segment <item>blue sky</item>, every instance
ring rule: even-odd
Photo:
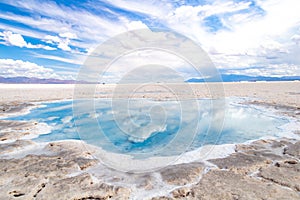
[[[129,30],[144,28],[168,28],[183,34],[200,44],[203,49],[207,52],[217,68],[223,73],[232,74],[240,74],[254,76],[260,75],[267,76],[300,76],[300,0],[207,0],[201,1],[185,0],[145,0],[140,1],[126,0],[95,1],[89,0],[76,0],[72,1],[62,0],[53,1],[45,0],[2,0],[0,4],[0,76],[8,77],[21,76],[44,78],[74,79],[79,69],[90,52],[100,44],[111,37]]]

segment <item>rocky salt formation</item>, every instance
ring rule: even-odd
[[[206,200],[215,199],[276,199],[280,200],[284,199],[289,200],[295,199],[300,199],[299,189],[300,177],[300,168],[299,155],[300,143],[293,140],[283,139],[278,141],[274,140],[260,140],[247,145],[236,145],[236,153],[225,158],[209,160],[218,167],[210,169],[207,173],[202,175],[202,177],[198,183],[188,187],[183,187],[172,191],[170,195],[153,198],[153,199],[208,199]]]
[[[48,152],[52,152],[52,155],[26,155],[25,157],[17,159],[0,159],[0,195],[1,199],[84,199],[108,199],[112,198],[117,199],[128,199],[130,193],[130,189],[128,189],[99,182],[93,182],[93,177],[89,174],[84,172],[84,170],[98,163],[82,145],[82,143],[69,141],[67,142],[60,142],[50,143],[43,149]],[[78,175],[71,176],[69,175],[75,172]]]
[[[43,123],[34,122],[20,121],[0,120],[0,143],[4,143],[20,139],[28,138],[32,138],[36,137],[41,134],[45,134],[50,132],[50,128],[47,124]]]
[[[53,142],[46,145],[38,155],[33,154],[14,159],[0,159],[0,196],[4,199],[124,199],[136,199],[131,186],[120,186],[120,180],[125,181],[126,177],[133,177],[137,179],[137,190],[152,192],[157,191],[153,174],[160,175],[162,181],[169,189],[164,196],[159,196],[151,199],[276,199],[300,199],[300,170],[299,153],[300,143],[289,139],[280,140],[260,140],[247,145],[236,145],[236,152],[225,158],[208,160],[216,167],[207,166],[200,162],[188,163],[169,166],[157,172],[137,175],[124,172],[124,177],[120,176],[121,172],[115,173],[115,183],[107,182],[99,176],[96,180],[93,174],[88,170],[100,164],[93,156],[93,150],[87,150],[80,141]],[[32,145],[30,141],[17,141],[10,144],[0,144],[0,148],[4,149],[27,145]]]
[[[10,103],[1,103],[0,108],[0,117],[13,116],[17,114],[24,113],[31,111],[29,110],[37,106],[36,104],[28,103],[12,102],[8,102]]]
[[[295,144],[291,144],[287,146],[284,150],[284,154],[300,159],[300,141],[296,142]]]
[[[164,182],[165,182],[171,185],[185,185],[190,183],[194,183],[198,182],[200,177],[199,175],[203,173],[204,167],[205,167],[203,163],[189,163],[187,164],[182,164],[170,166],[166,167],[160,171],[161,176]]]
[[[300,163],[297,161],[292,159],[290,160],[284,160],[286,161],[276,163],[275,165],[263,167],[260,169],[259,176],[263,178],[271,181],[280,185],[288,187],[300,192]]]
[[[0,152],[1,152],[0,156],[4,155],[21,150],[25,148],[34,144],[32,141],[28,140],[16,140],[15,142],[7,143],[0,144]]]

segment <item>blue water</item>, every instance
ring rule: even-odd
[[[113,111],[111,101],[102,99],[95,103],[95,113],[87,113],[83,112],[79,115],[73,116],[72,101],[67,101],[47,103],[42,104],[43,106],[34,109],[28,114],[15,117],[6,118],[12,120],[23,120],[28,121],[32,120],[46,123],[52,127],[52,131],[48,134],[42,135],[33,140],[40,142],[45,142],[72,139],[78,140],[82,139],[91,144],[99,146],[104,149],[109,151],[127,153],[143,153],[152,152],[165,147],[169,144],[173,142],[173,146],[167,148],[170,154],[185,143],[185,138],[193,138],[192,144],[188,144],[188,150],[192,150],[207,144],[222,144],[239,143],[267,136],[276,136],[280,135],[282,131],[280,127],[289,121],[287,118],[280,117],[268,112],[262,108],[253,107],[236,103],[236,99],[226,99],[225,117],[220,134],[218,130],[220,123],[215,127],[216,124],[212,119],[216,120],[219,112],[214,113],[215,117],[214,119],[211,109],[212,102],[209,100],[196,100],[200,109],[192,109],[197,111],[197,115],[182,114],[182,102],[170,101],[156,101],[148,100],[139,104],[139,100],[131,102],[131,108],[118,112],[118,108]],[[185,105],[189,105],[188,101]],[[181,119],[184,115],[185,119]]]

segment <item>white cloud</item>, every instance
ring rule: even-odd
[[[291,64],[292,65],[284,64],[271,64],[266,66],[265,66],[241,69],[236,69],[228,70],[227,73],[239,74],[253,76],[266,76],[273,77],[292,76],[299,76],[300,72],[300,66]]]
[[[22,35],[15,33],[10,32],[12,31],[5,31],[1,33],[0,34],[0,40],[4,41],[7,45],[15,46],[23,48],[23,47],[27,48],[36,49],[41,48],[39,49],[51,50],[55,50],[55,48],[48,46],[40,44],[35,44],[27,43],[24,39]]]
[[[35,53],[33,54],[35,57],[42,58],[52,60],[58,61],[62,62],[67,63],[78,65],[82,65],[84,63],[85,57],[81,55],[79,55],[69,58],[64,58],[59,56],[49,55]]]
[[[0,59],[0,76],[7,77],[25,77],[46,78],[50,78],[65,79],[66,77],[59,75],[52,70],[52,69],[41,66],[31,62],[19,60],[7,59]]]
[[[29,1],[8,1],[9,4],[31,11],[35,13],[35,17],[29,16],[23,16],[12,13],[0,14],[0,18],[15,21],[22,23],[39,30],[53,33],[52,36],[56,36],[65,39],[58,43],[58,48],[63,50],[70,51],[70,45],[86,49],[93,48],[97,45],[115,35],[130,30],[147,27],[142,21],[136,20],[130,20],[120,14],[117,18],[118,19],[112,20],[99,16],[88,11],[87,10],[79,9],[59,5],[54,2],[27,0]],[[46,38],[40,37],[38,38],[44,40]],[[77,41],[73,41],[73,39],[78,39]]]
[[[5,24],[2,23],[4,22],[0,22],[0,29],[13,32],[14,33],[18,33],[24,36],[27,36],[33,38],[43,38],[48,34],[46,34],[42,32],[31,29],[30,29],[23,27],[16,27]],[[0,14],[0,19],[1,17],[1,12]],[[1,36],[1,32],[0,34]]]
[[[291,57],[298,57],[299,51],[295,51],[291,43],[291,38],[294,42],[299,44],[298,36],[293,34],[300,26],[300,1],[296,0],[289,0],[283,1],[275,0],[257,1],[261,8],[263,14],[259,13],[249,7],[249,3],[235,3],[231,1],[224,3],[224,1],[214,1],[212,5],[196,6],[184,6],[176,8],[174,12],[166,17],[160,18],[170,27],[199,42],[202,46],[209,54],[216,65],[224,69],[235,67],[237,68],[253,66],[263,66],[271,72],[264,74],[274,74],[283,73],[280,75],[296,74],[300,72],[291,66],[299,66],[300,62],[291,63]],[[202,20],[206,17],[213,15],[217,15],[226,28],[213,33],[208,30]],[[286,66],[281,68],[287,70],[286,72],[273,67],[266,67],[273,64],[279,66]],[[247,8],[249,12],[236,12]],[[257,70],[257,75],[262,72]],[[248,73],[250,71],[243,71]]]
[[[71,41],[71,39],[77,39],[77,35],[73,33],[69,32],[64,32],[66,33],[59,33],[59,38],[58,36],[54,36],[48,35],[45,37],[46,42],[49,43],[57,45],[58,48],[65,51],[72,51],[71,47],[69,46]]]
[[[145,1],[141,2],[133,0],[124,1],[122,0],[110,0],[106,1],[108,4],[112,4],[118,7],[131,11],[142,13],[149,15],[153,17],[159,17],[166,16],[169,12],[173,10],[173,5],[171,2],[165,1],[160,1],[162,0],[156,1]]]
[[[45,42],[48,43],[57,45],[58,48],[63,50],[66,51],[71,51],[71,49],[69,45],[70,43],[70,38],[65,37],[61,37],[48,35],[45,38]],[[59,34],[60,36],[63,34]]]
[[[140,21],[132,21],[130,22],[129,22],[125,25],[128,30],[145,29],[149,29],[148,28],[145,24]]]
[[[57,36],[47,35],[45,37],[45,42],[51,44],[58,43],[62,40]]]
[[[265,12],[265,15],[258,18],[252,19],[252,16],[248,16],[251,20],[247,19],[247,18],[243,21],[227,21],[231,19],[224,18],[227,24],[229,24],[232,30],[226,31],[222,31],[216,34],[212,39],[213,42],[209,41],[209,45],[213,46],[223,53],[248,53],[249,51],[260,52],[260,48],[267,45],[269,49],[273,47],[267,44],[274,43],[278,43],[279,40],[284,45],[284,39],[290,34],[291,28],[299,26],[300,15],[299,14],[298,9],[294,9],[300,6],[299,1],[291,0],[282,1],[272,0],[268,0],[267,2],[261,5]]]
[[[186,5],[177,8],[172,12],[169,13],[164,19],[168,22],[184,22],[184,23],[189,21],[193,23],[195,21],[200,21],[207,17],[214,15],[218,15],[221,14],[234,12],[249,8],[249,2],[245,2],[235,3],[231,1],[224,2],[222,1],[216,1],[212,4],[203,5],[195,6],[184,6]],[[202,24],[198,24],[198,26],[200,25]]]
[[[67,33],[60,33],[59,36],[63,38],[76,39],[77,37],[77,35],[73,33],[69,32],[65,32]]]
[[[254,49],[254,52],[262,46],[265,46],[264,41],[268,40],[269,44],[271,39],[273,43],[276,43],[279,35],[284,34],[291,28],[297,25],[299,18],[298,10],[292,9],[287,9],[290,7],[295,7],[294,3],[299,4],[295,1],[292,0],[288,1],[281,1],[281,3],[275,4],[272,6],[263,6],[266,12],[266,16],[254,17],[247,12],[247,13],[234,12],[249,8],[249,2],[243,3],[234,3],[231,1],[224,3],[221,1],[217,1],[211,5],[198,6],[194,7],[190,6],[183,6],[178,8],[170,15],[164,19],[169,26],[201,43],[206,50],[213,48],[219,53],[228,54],[245,54]],[[207,27],[202,23],[204,18],[213,15],[217,15],[227,27],[227,29],[222,29],[215,33],[207,32]],[[283,12],[277,8],[281,7],[291,11],[289,12]],[[227,14],[227,16],[219,15],[225,13]],[[274,1],[275,0],[270,0],[267,2]],[[238,18],[234,16],[238,14]]]
[[[300,35],[296,34],[292,36],[291,39],[293,41],[298,45],[300,41]]]
[[[231,0],[222,0],[210,1],[205,5],[199,5],[193,6],[185,5],[180,1],[145,1],[139,2],[131,0],[126,1],[116,0],[111,0],[106,3],[136,13],[141,13],[146,16],[148,21],[166,26],[193,39],[200,44],[208,53],[217,66],[223,69],[242,68],[248,68],[252,66],[261,66],[270,71],[275,70],[274,74],[282,73],[282,75],[286,75],[284,70],[278,70],[280,65],[289,74],[299,73],[295,67],[300,65],[299,52],[300,0],[255,0],[256,8],[249,2],[238,2]],[[105,40],[125,31],[147,27],[142,20],[129,20],[128,16],[121,14],[114,10],[108,10],[117,17],[113,20],[92,13],[87,10],[59,5],[54,2],[29,0],[25,1],[16,1],[8,0],[8,3],[36,14],[33,16],[22,16],[11,13],[0,14],[0,18],[18,22],[34,28],[34,30],[41,30],[37,37],[65,51],[73,52],[72,46],[86,49],[88,53]],[[210,16],[217,16],[225,27],[215,32],[211,32],[209,27],[204,23],[204,19]],[[91,6],[96,10],[100,10],[104,7],[93,2]],[[19,37],[12,40],[18,45],[25,45]],[[262,73],[254,70],[249,71],[244,70],[245,73]],[[23,29],[23,35],[33,34]],[[44,31],[52,33],[45,37]]]
[[[3,40],[4,40],[9,43],[9,44],[14,46],[23,47],[27,46],[27,44],[23,38],[20,34],[14,34],[11,32],[4,32],[3,35]]]

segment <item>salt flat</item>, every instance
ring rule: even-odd
[[[272,104],[296,107],[300,107],[300,81],[295,81],[291,82],[245,82],[223,83],[210,83],[206,84],[202,83],[196,83],[188,84],[190,88],[194,91],[194,95],[191,97],[202,98],[209,98],[212,96],[208,87],[212,86],[216,90],[224,89],[224,91],[215,91],[219,94],[228,97],[236,96],[237,97],[246,97],[257,98],[257,101]],[[46,101],[68,99],[73,99],[75,85],[71,84],[0,84],[0,103],[19,102],[23,102],[27,103],[39,101]],[[133,98],[161,98],[172,97],[175,95],[161,89],[161,85],[151,85],[140,89],[140,91],[129,95]],[[96,85],[95,96],[97,98],[113,97],[114,89],[119,86],[114,84]],[[180,94],[185,94],[186,85],[177,84],[179,85],[174,86]]]
[[[98,149],[74,140],[37,143],[23,136],[36,135],[38,131],[42,131],[38,122],[22,122],[6,120],[0,120],[0,150],[0,199],[111,199],[251,199],[299,199],[300,183],[300,141],[292,138],[263,139],[243,144],[234,144],[230,146],[230,155],[210,159],[204,162],[193,158],[193,162],[177,163],[157,171],[139,174],[121,172],[108,168],[92,156]],[[191,84],[187,85],[193,90],[194,95],[186,94],[186,85],[175,85],[176,90],[185,98],[211,98],[209,88],[216,88],[214,96],[223,97],[245,97],[247,104],[258,104],[274,110],[280,114],[289,116],[299,123],[300,95],[300,82],[246,82],[244,83],[223,83],[221,86],[215,83],[205,84]],[[23,112],[29,112],[29,107],[34,107],[36,102],[73,99],[75,85],[9,84],[0,84],[0,99],[1,105],[0,116],[11,115],[17,115]],[[95,92],[95,98],[105,98],[115,96],[127,98],[152,98],[161,100],[173,98],[174,94],[157,84],[139,88],[132,96],[126,93],[121,94],[114,92],[117,85],[104,85],[97,85]],[[81,90],[82,97],[91,95],[86,91]],[[224,91],[219,89],[224,87]]]

